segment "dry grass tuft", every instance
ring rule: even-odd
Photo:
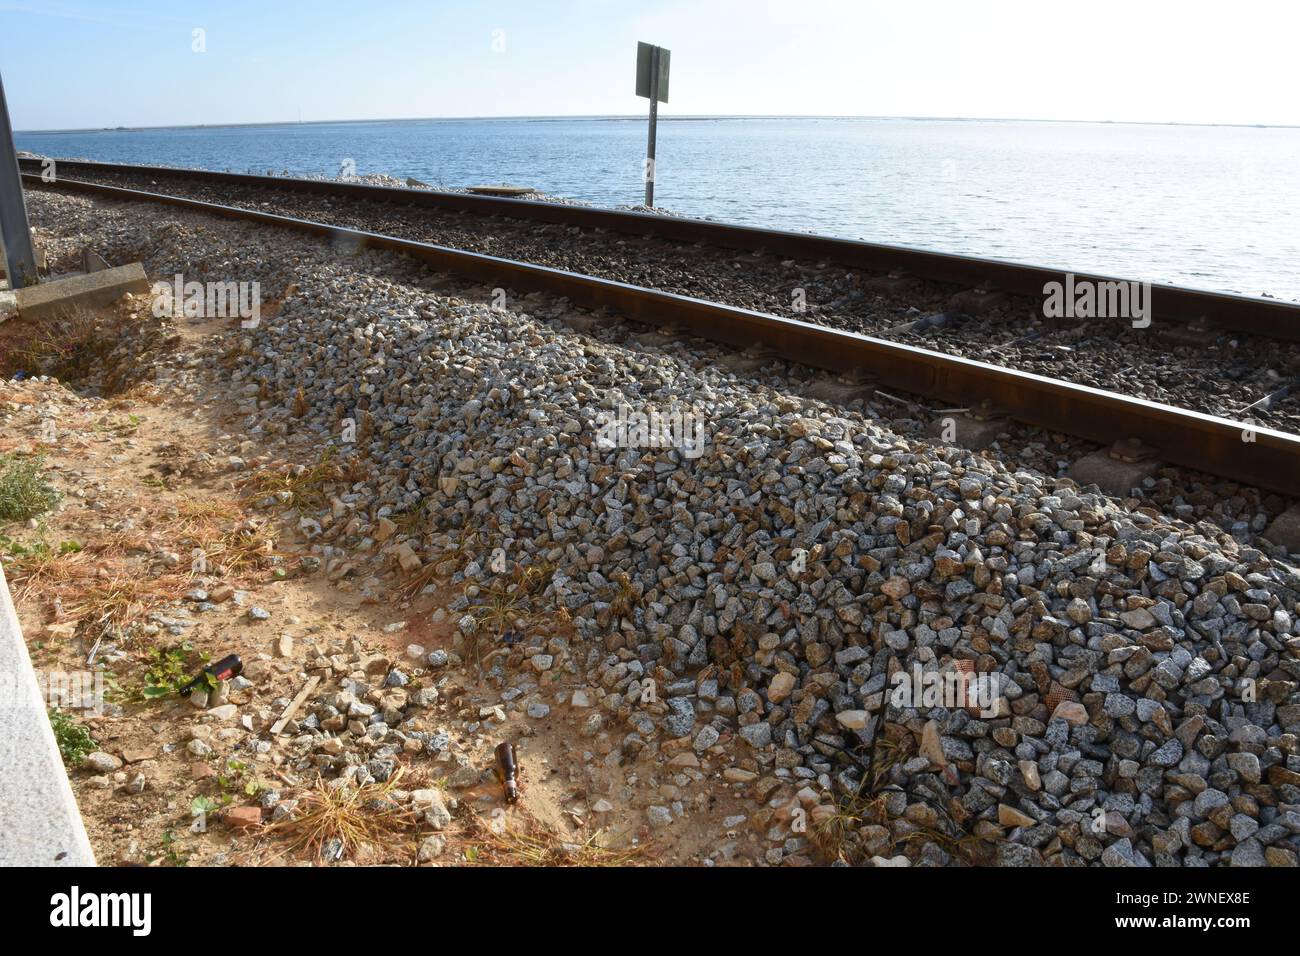
[[[176,502],[176,516],[172,523],[173,528],[181,538],[190,538],[209,539],[218,533],[219,527],[223,524],[236,521],[241,513],[236,503],[216,498],[195,496],[185,496]]]
[[[875,742],[872,755],[875,787],[869,788],[865,779],[859,792],[841,797],[833,813],[817,821],[809,831],[810,841],[830,860],[841,860],[853,865],[865,865],[867,857],[857,833],[864,824],[877,824],[893,828],[886,801],[889,792],[901,792],[899,787],[885,784],[892,766],[907,759],[915,748],[910,734],[899,740],[892,740],[881,734]],[[907,794],[910,803],[920,799],[937,813],[937,826],[908,821],[905,832],[894,834],[889,841],[889,854],[913,844],[935,843],[953,856],[969,864],[978,865],[988,857],[989,840],[965,832],[952,815],[953,808],[914,794]],[[858,759],[854,758],[865,773],[868,767]]]
[[[154,550],[156,544],[149,536],[137,528],[129,527],[103,533],[87,542],[86,550],[96,556],[118,558],[136,554],[145,554]]]
[[[143,615],[152,604],[178,600],[189,583],[188,574],[170,573],[154,576],[141,575],[137,572],[70,581],[58,595],[66,616],[87,621],[101,628],[123,628]]]
[[[97,381],[103,396],[117,396],[141,385],[157,357],[174,349],[176,337],[170,333],[167,320],[112,311],[77,308],[71,312],[22,325],[16,334],[6,336],[0,343],[0,375],[7,377],[20,370],[32,375],[51,375],[62,382]]]
[[[417,826],[421,818],[420,812],[408,806],[400,806],[392,801],[392,795],[405,773],[405,767],[399,766],[386,782],[357,786],[330,787],[323,778],[318,778],[313,786],[300,796],[295,817],[267,826],[265,833],[284,838],[285,844],[279,856],[298,856],[320,862],[326,845],[335,840],[341,843],[345,857],[351,859],[377,857],[386,848],[403,842],[407,832]]]
[[[568,839],[535,820],[530,820],[521,827],[511,826],[498,830],[476,813],[472,818],[473,834],[461,841],[465,860],[469,865],[482,866],[581,867],[617,867],[643,864],[645,845],[620,848],[607,846],[602,842],[606,835],[606,830],[597,830],[579,840]]]
[[[876,819],[883,815],[884,797],[869,798],[860,795],[844,797],[836,808],[835,813],[816,822],[810,832],[810,841],[830,860],[841,860],[856,866],[862,863],[860,848],[852,836],[866,821]]]
[[[640,599],[640,596],[629,575],[622,570],[614,574],[612,579],[616,588],[615,594],[610,601],[610,607],[611,617],[616,621],[622,618],[631,618]]]
[[[397,593],[403,598],[409,600],[421,593],[425,587],[436,583],[444,577],[451,577],[444,570],[450,566],[458,570],[462,569],[472,560],[480,555],[485,539],[478,529],[462,529],[452,541],[442,550],[437,559],[426,562],[419,568],[407,574],[396,587]],[[427,509],[422,506],[390,519],[398,526],[399,532],[409,535],[416,531],[427,517]]]
[[[238,577],[267,567],[276,555],[274,538],[270,532],[260,527],[242,526],[222,531],[207,537],[200,537],[200,547],[209,565],[217,564],[223,568],[226,574]]]
[[[389,515],[389,519],[396,525],[398,534],[409,536],[422,533],[424,527],[429,521],[428,499],[425,499],[421,504],[399,513]]]
[[[31,374],[49,374],[62,380],[77,377],[87,364],[106,357],[113,344],[105,335],[100,319],[92,311],[81,309],[55,319],[32,324],[21,339],[11,340],[0,355],[0,369],[7,375],[20,369]]]
[[[121,556],[131,542],[147,550],[150,545],[130,532],[121,532],[84,548],[76,541],[64,541],[55,546],[45,539],[43,531],[36,540],[25,543],[5,538],[0,540],[0,550],[7,555],[6,574],[11,580],[15,602],[21,604],[34,600],[46,601],[54,607],[56,620],[77,620],[102,629],[125,626],[135,621],[154,604],[177,599],[189,583],[188,575],[177,570],[155,574],[146,572],[140,567],[124,566],[113,559]]]
[[[20,604],[37,595],[56,594],[67,589],[70,583],[75,581],[86,573],[87,557],[83,551],[52,547],[43,540],[26,545],[6,540],[0,549],[13,557],[5,564],[5,571],[14,589],[13,596],[15,602]]]
[[[499,579],[481,589],[468,611],[477,624],[472,634],[466,636],[466,657],[474,660],[477,668],[481,670],[482,638],[493,638],[512,630],[526,630],[560,623],[555,610],[536,608],[535,601],[546,589],[554,575],[556,568],[552,563],[544,562],[536,565],[517,565],[503,581]]]
[[[286,502],[299,510],[323,508],[327,502],[327,486],[346,480],[351,473],[352,464],[340,461],[336,446],[328,446],[315,463],[309,466],[297,465],[259,470],[250,475],[243,485],[248,493],[244,503],[248,504],[265,497],[282,494],[287,496]]]

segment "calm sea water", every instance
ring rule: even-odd
[[[662,119],[659,126],[656,204],[682,214],[1234,292],[1300,299],[1300,129],[1017,122],[783,118]],[[18,148],[60,157],[222,169],[335,174],[350,159],[359,173],[381,172],[447,186],[510,182],[606,206],[641,202],[646,120],[614,118],[383,121],[243,127],[16,134]]]

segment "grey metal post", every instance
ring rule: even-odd
[[[646,207],[653,207],[654,201],[655,155],[656,140],[657,110],[660,76],[660,51],[657,46],[652,49],[651,58],[650,101],[645,203]]]
[[[0,78],[0,233],[3,237],[10,287],[16,290],[38,281],[35,253],[23,197],[21,178],[4,91],[2,78]]]

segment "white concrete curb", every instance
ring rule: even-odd
[[[3,572],[0,567],[0,866],[95,866],[94,856],[60,755]]]

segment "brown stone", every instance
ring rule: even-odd
[[[1120,620],[1128,627],[1140,630],[1144,630],[1154,626],[1157,622],[1156,618],[1144,607],[1120,613]]]
[[[931,763],[941,768],[946,766],[948,762],[943,750],[938,721],[930,720],[923,726],[921,741],[919,749],[919,754],[929,759]]]
[[[780,703],[789,697],[795,688],[796,682],[795,676],[783,671],[773,676],[768,687],[768,698],[771,703]]]
[[[999,824],[1005,827],[1030,827],[1036,825],[1036,821],[1031,817],[1015,808],[1005,804],[998,804],[998,818]]]
[[[911,593],[911,587],[909,583],[905,578],[899,577],[893,577],[884,582],[880,587],[881,592],[894,600],[899,600],[903,597]]]
[[[1052,719],[1060,718],[1072,725],[1079,726],[1087,723],[1089,718],[1087,710],[1084,705],[1075,701],[1066,700],[1059,703],[1052,712]]]
[[[1041,781],[1038,767],[1035,762],[1027,760],[1020,760],[1018,766],[1026,785],[1029,789],[1036,792],[1041,788]]]
[[[232,827],[243,829],[259,827],[261,823],[262,811],[257,807],[235,807],[226,811],[225,820]]]
[[[1300,773],[1287,769],[1279,764],[1269,768],[1268,775],[1269,783],[1276,787],[1287,785],[1296,786],[1300,786]]]

